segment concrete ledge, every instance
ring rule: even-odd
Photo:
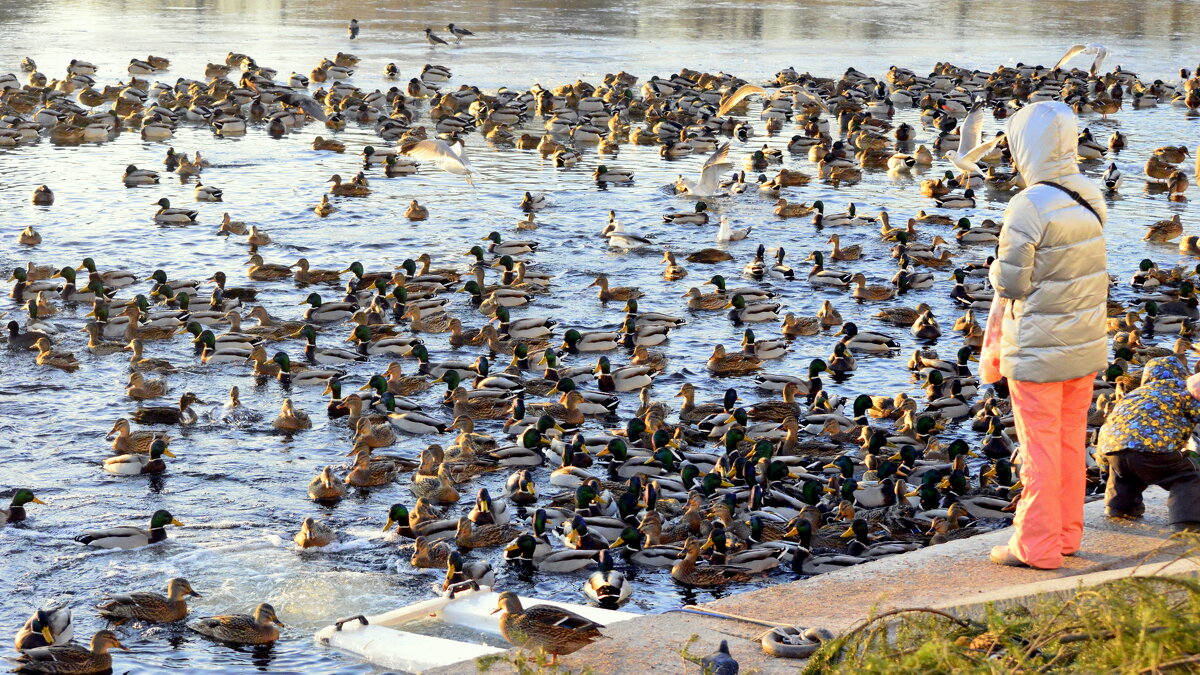
[[[759,620],[825,628],[840,633],[874,612],[906,607],[982,607],[983,603],[1011,600],[1043,592],[1069,592],[1082,583],[1098,583],[1131,573],[1127,568],[1147,563],[1140,571],[1147,574],[1178,557],[1180,546],[1167,540],[1171,533],[1166,519],[1165,492],[1152,488],[1146,495],[1146,516],[1140,521],[1115,521],[1104,517],[1102,500],[1085,507],[1085,533],[1081,551],[1059,570],[1047,571],[993,565],[986,559],[991,546],[1005,544],[1012,531],[1007,528],[814,577],[730,596],[702,607]],[[683,661],[677,652],[693,634],[700,636],[690,652],[704,654],[714,650],[721,639],[727,639],[744,672],[754,669],[765,674],[794,673],[801,662],[768,657],[754,639],[766,629],[757,625],[690,614],[668,613],[621,622],[605,631],[609,638],[559,661],[575,671],[588,667],[597,673],[688,673],[697,667]],[[434,671],[438,673],[477,673],[472,662]],[[1188,559],[1170,567],[1174,571],[1195,573],[1200,567]]]

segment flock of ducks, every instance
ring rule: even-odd
[[[217,233],[247,239],[246,286],[221,269],[202,281],[174,277],[168,270],[113,270],[91,258],[26,264],[12,270],[7,344],[40,367],[75,372],[96,359],[128,359],[130,412],[113,423],[104,471],[127,476],[170,471],[172,428],[209,422],[252,427],[262,420],[232,387],[224,404],[200,412],[197,393],[174,391],[172,376],[183,367],[328,394],[319,410],[286,398],[271,427],[301,437],[319,415],[344,428],[350,463],[325,466],[308,484],[308,497],[323,505],[401,481],[413,500],[378,508],[389,538],[412,542],[411,565],[446,570],[443,590],[496,583],[496,572],[476,551],[502,550],[505,561],[547,574],[590,572],[581,591],[600,606],[620,607],[636,590],[617,564],[666,569],[684,587],[711,588],[778,575],[818,574],[970,535],[984,522],[1009,518],[1021,493],[1006,386],[983,389],[972,371],[991,297],[986,275],[1001,224],[964,218],[959,211],[1021,189],[1002,135],[983,140],[984,116],[1000,119],[1030,101],[1064,100],[1085,117],[1162,104],[1200,109],[1200,77],[1183,70],[1179,83],[1146,82],[1130,71],[1092,72],[1018,64],[986,72],[940,63],[926,76],[895,66],[878,78],[852,69],[833,79],[785,69],[760,86],[724,73],[690,71],[642,80],[623,72],[546,89],[449,88],[450,70],[429,64],[404,87],[365,92],[349,82],[360,59],[345,52],[285,81],[247,55],[231,53],[200,80],[150,81],[171,65],[159,56],[130,61],[128,81],[98,88],[96,66],[74,59],[63,78],[51,79],[26,58],[27,83],[0,76],[1,144],[105,142],[130,129],[151,141],[170,139],[177,124],[207,125],[222,137],[261,130],[278,137],[318,120],[334,135],[349,124],[372,126],[381,140],[361,150],[361,172],[333,175],[314,212],[322,217],[372,195],[378,181],[436,167],[487,188],[466,155],[464,138],[477,131],[497,147],[531,150],[564,169],[580,162],[583,145],[603,156],[592,177],[602,185],[636,180],[614,161],[632,145],[655,146],[664,158],[706,154],[699,176],[681,176],[670,189],[695,201],[663,217],[665,228],[711,226],[720,246],[684,252],[627,229],[611,211],[596,248],[662,250],[663,284],[682,293],[678,306],[641,307],[645,292],[598,276],[577,303],[624,310],[609,330],[582,330],[537,312],[539,298],[559,291],[537,241],[496,232],[461,247],[468,263],[438,266],[427,252],[412,251],[392,269],[369,269],[357,260],[270,262],[270,233],[225,214]],[[1157,355],[1188,352],[1197,309],[1192,267],[1165,268],[1145,259],[1129,281],[1136,303],[1112,302],[1113,364],[1098,376],[1091,427],[1138,382],[1138,365]],[[96,633],[88,648],[74,642],[69,608],[37,610],[16,638],[24,672],[99,673],[121,642],[110,629]],[[894,224],[888,212],[795,201],[796,189],[813,182],[850,187],[869,171],[901,176],[932,168],[941,156],[954,169],[916,183],[930,206]],[[740,345],[713,344],[706,376],[730,379],[720,401],[700,401],[691,382],[678,389],[679,405],[655,399],[655,379],[682,366],[669,349],[672,330],[694,320],[730,323],[744,331]],[[713,212],[722,201],[758,198],[765,218],[805,218],[832,248],[804,252],[808,272],[788,266],[782,245],[735,262],[728,245],[754,235]],[[602,626],[546,605],[523,608],[515,593],[499,597],[503,633],[516,645],[566,655],[599,638]],[[894,357],[904,341],[922,345],[894,367],[908,368],[926,396],[863,394],[844,398],[826,388],[823,376],[842,383],[864,358]],[[95,607],[111,623],[184,621],[189,582],[171,579],[165,596],[144,590],[105,598]],[[265,602],[252,614],[192,620],[192,629],[223,642],[263,645],[279,638],[280,619]],[[162,171],[126,166],[120,178],[129,187],[154,189],[166,171],[194,181],[194,200],[217,203],[232,195],[202,181],[208,159],[169,150]],[[81,533],[75,541],[90,547],[132,549],[164,541],[177,518],[160,509],[142,526],[105,527]],[[1153,152],[1141,180],[1173,201],[1186,201],[1188,148],[1164,145]],[[1102,144],[1086,128],[1079,138],[1079,161],[1114,194],[1130,179],[1104,160],[1130,142],[1118,132]],[[938,317],[927,301],[880,306],[870,327],[845,320],[834,304],[932,298],[945,294],[962,316]],[[255,302],[263,284],[294,285],[302,313],[278,318]],[[342,537],[330,522],[314,515],[298,524],[297,547],[325,547]],[[784,312],[779,290],[789,284],[819,292],[825,301],[813,316]],[[201,214],[161,198],[150,218],[162,227],[195,226]],[[2,521],[37,528],[25,508],[44,503],[25,487],[15,490]],[[811,359],[803,373],[780,372],[772,362],[823,342],[828,356]],[[533,231],[551,199],[525,192],[516,231]],[[733,148],[796,127],[785,152],[762,145],[735,162]],[[895,260],[891,281],[875,281],[852,267],[858,259]],[[1149,225],[1147,240],[1169,243],[1184,233],[1179,216]],[[178,364],[153,355],[171,341],[195,345],[195,363]],[[470,483],[494,471],[506,476],[499,494]],[[40,253],[53,248],[31,226],[19,240]],[[83,359],[66,345],[70,329],[88,333]],[[313,149],[344,154],[340,140],[316,137]],[[945,434],[959,426],[981,433],[977,444]],[[53,188],[41,186],[32,203],[53,209]],[[918,109],[918,125],[892,121],[901,108]],[[925,345],[940,338],[954,345],[949,359]],[[1180,252],[1200,255],[1196,237],[1184,237]],[[1164,333],[1176,339],[1169,349],[1144,342]],[[437,219],[413,200],[407,216]],[[380,451],[425,444],[419,455]],[[456,40],[472,33],[450,25]]]

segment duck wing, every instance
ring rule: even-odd
[[[756,94],[766,94],[765,89],[759,86],[751,84],[746,84],[741,87],[731,95],[721,105],[717,114],[720,118],[724,116],[741,102],[750,96]]]

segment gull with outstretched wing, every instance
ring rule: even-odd
[[[958,149],[947,152],[944,157],[967,175],[984,175],[977,164],[980,159],[991,151],[1000,142],[1000,135],[987,143],[982,143],[982,129],[984,116],[982,104],[976,102],[963,121],[960,128],[960,139]]]
[[[429,139],[403,145],[400,149],[400,153],[420,160],[431,161],[448,173],[464,176],[469,184],[473,185],[472,174],[480,174],[470,163],[466,155],[464,142],[459,141],[452,146],[441,139]]]
[[[777,93],[787,93],[794,94],[803,99],[818,106],[822,111],[828,115],[832,114],[830,109],[824,100],[818,95],[798,84],[788,85],[779,89]]]
[[[700,197],[707,197],[717,194],[721,175],[731,169],[733,165],[729,158],[729,143],[724,143],[715,151],[711,154],[702,167],[699,182],[686,177],[680,177],[679,182],[687,194]]]
[[[722,117],[744,100],[750,96],[756,94],[765,94],[766,90],[759,86],[751,84],[745,84],[727,98],[721,105],[718,111],[717,115]]]
[[[1052,70],[1057,71],[1068,63],[1071,59],[1080,54],[1091,55],[1095,57],[1089,70],[1089,72],[1092,76],[1096,76],[1101,64],[1107,56],[1108,52],[1107,48],[1098,43],[1090,43],[1085,45],[1079,44],[1070,47],[1055,65]]]

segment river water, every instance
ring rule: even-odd
[[[851,66],[877,76],[893,63],[926,73],[937,60],[986,70],[1023,61],[1050,65],[1073,42],[1102,41],[1111,51],[1108,64],[1166,80],[1200,60],[1194,41],[1200,19],[1191,2],[1035,2],[887,0],[791,3],[646,1],[331,2],[82,0],[70,3],[0,3],[0,72],[18,72],[21,57],[30,56],[51,76],[61,75],[71,57],[94,62],[103,85],[124,77],[127,60],[153,53],[173,60],[163,79],[202,78],[204,64],[239,50],[281,73],[308,73],[320,59],[347,50],[363,58],[353,83],[364,89],[384,88],[383,65],[395,61],[405,81],[429,61],[450,67],[453,80],[486,88],[548,86],[625,70],[644,78],[687,68],[727,71],[756,82],[787,66],[833,77]],[[241,430],[207,422],[175,432],[168,473],[151,479],[108,476],[98,466],[109,451],[103,435],[135,405],[120,395],[127,372],[122,357],[90,357],[78,332],[83,311],[69,308],[53,319],[70,329],[59,343],[79,354],[84,366],[73,375],[36,367],[28,356],[0,352],[0,427],[9,445],[0,468],[0,489],[30,486],[49,505],[31,507],[27,525],[0,530],[0,632],[10,636],[33,608],[49,601],[70,603],[83,639],[101,625],[90,607],[102,594],[162,588],[168,577],[185,576],[204,597],[191,603],[196,615],[250,610],[258,601],[271,601],[288,627],[273,649],[243,650],[217,646],[175,627],[123,631],[131,652],[116,655],[118,672],[370,672],[371,668],[312,644],[311,631],[343,616],[381,611],[431,596],[440,575],[412,573],[408,547],[379,534],[389,504],[413,501],[404,483],[349,498],[326,512],[305,499],[306,482],[325,464],[337,463],[348,447],[346,429],[321,415],[320,388],[291,392],[299,407],[314,413],[315,428],[291,438],[270,433],[268,422]],[[598,272],[647,291],[642,308],[684,314],[680,293],[709,276],[699,265],[685,282],[662,283],[660,253],[610,253],[595,236],[612,208],[628,226],[684,252],[710,245],[715,228],[666,229],[660,214],[692,205],[662,189],[678,174],[696,172],[704,156],[664,162],[653,148],[624,147],[610,164],[636,172],[635,185],[599,190],[589,176],[597,161],[592,150],[574,170],[556,169],[532,152],[492,149],[473,134],[468,143],[473,162],[487,176],[474,191],[452,176],[427,168],[414,177],[372,180],[372,198],[340,203],[338,213],[322,221],[311,213],[331,173],[354,174],[362,145],[380,143],[369,128],[352,125],[337,137],[351,148],[345,156],[310,151],[311,138],[330,133],[315,123],[276,141],[257,127],[243,138],[221,139],[197,125],[181,124],[170,146],[211,158],[202,180],[225,190],[225,204],[193,204],[191,188],[165,176],[158,188],[125,189],[119,178],[126,164],[159,169],[166,146],[129,133],[102,145],[59,147],[48,142],[0,151],[0,269],[32,260],[60,267],[92,255],[102,269],[166,270],[171,278],[206,278],[220,268],[241,285],[245,246],[213,235],[222,212],[262,227],[276,240],[261,251],[268,261],[290,263],[304,255],[316,266],[342,268],[355,259],[376,270],[428,251],[438,265],[459,264],[466,249],[492,229],[512,236],[522,190],[546,190],[552,205],[539,215],[537,263],[556,274],[555,292],[527,311],[579,327],[615,326],[622,316],[616,303],[599,313],[594,297],[575,294]],[[1197,120],[1175,107],[1083,119],[1101,140],[1118,128],[1131,139],[1116,161],[1129,177],[1110,210],[1110,268],[1124,280],[1147,255],[1164,265],[1180,263],[1175,247],[1142,244],[1143,225],[1180,212],[1190,230],[1194,209],[1142,191],[1139,169],[1153,148],[1167,144],[1195,145]],[[786,246],[797,269],[808,251],[828,247],[806,220],[776,220],[767,203],[750,194],[714,204],[714,210],[756,230],[750,240],[729,245],[736,259],[717,269],[734,279],[758,243]],[[173,395],[192,390],[215,406],[232,383],[242,386],[244,402],[270,419],[286,394],[275,382],[258,388],[238,367],[202,367],[181,339],[148,350],[185,368],[169,378]],[[672,363],[653,394],[666,401],[685,380],[696,384],[703,400],[715,399],[728,383],[709,381],[702,367],[714,343],[736,344],[741,330],[697,316],[668,343]],[[841,189],[819,184],[791,190],[790,200],[822,199],[836,212],[852,200],[864,211],[889,210],[897,221],[928,205],[913,185],[870,171],[859,185]],[[167,508],[188,526],[172,529],[168,543],[133,552],[86,551],[70,540],[85,528],[142,523],[155,508]],[[841,394],[916,391],[901,359],[865,358],[851,381],[833,387]],[[651,613],[714,596],[681,591],[664,571],[635,571],[637,588],[629,611]],[[878,306],[856,307],[844,294],[812,292],[806,283],[776,284],[789,312],[811,315],[825,298],[865,327]],[[497,565],[503,585],[531,595],[581,602],[584,574],[522,579]],[[290,538],[306,515],[326,515],[347,539],[331,551],[299,553]],[[869,256],[855,267],[877,278],[891,277],[894,264],[873,231],[845,233],[843,243],[866,243]],[[153,226],[154,202],[163,197],[200,211],[200,224],[181,230]],[[289,282],[259,284],[261,301],[276,315],[298,319],[296,288]],[[828,356],[833,337],[803,339],[771,371],[796,372],[812,358]],[[430,50],[419,31],[452,22],[476,32],[460,46]],[[920,298],[934,305],[946,329],[956,315],[940,286]],[[45,182],[59,195],[53,208],[31,206],[28,193]],[[782,148],[791,132],[734,146],[737,161],[764,142]],[[16,234],[31,223],[46,240],[33,250],[16,245]],[[429,207],[431,219],[413,225],[402,214],[412,198]],[[348,386],[383,368],[375,358],[350,369]],[[971,218],[999,217],[1004,202],[981,200]],[[449,355],[443,336],[425,336],[435,359]],[[348,42],[344,26],[354,16],[363,24],[360,40]],[[399,448],[411,455],[431,439],[405,439]],[[748,378],[734,382],[748,401],[758,396]],[[894,329],[908,355],[916,344],[907,332]],[[958,260],[987,254],[950,245]],[[787,166],[813,171],[805,157],[787,158]],[[479,483],[498,489],[504,476],[496,474]],[[950,337],[939,347],[950,357],[958,344]],[[621,408],[627,415],[637,400],[627,394]],[[916,123],[913,111],[902,111],[896,119]],[[9,299],[0,308],[23,318]],[[1131,296],[1124,282],[1115,297]]]

